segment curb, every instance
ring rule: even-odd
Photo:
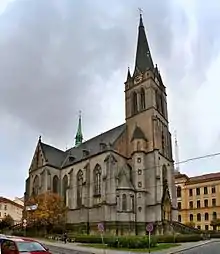
[[[216,242],[220,242],[219,240],[211,240],[204,242],[187,248],[183,248],[183,249],[171,252],[168,253],[170,254],[181,254],[182,251],[187,251],[198,247],[206,245],[212,243]]]

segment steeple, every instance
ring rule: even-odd
[[[76,147],[80,145],[81,143],[82,145],[83,137],[82,130],[81,115],[81,110],[79,113],[79,118],[78,127],[75,139],[75,145]]]
[[[149,69],[153,70],[154,68],[154,66],[150,51],[147,39],[145,32],[145,29],[143,23],[142,14],[140,13],[139,29],[138,34],[138,38],[136,56],[136,60],[135,65],[134,76],[138,75],[138,72],[144,73],[145,71]]]

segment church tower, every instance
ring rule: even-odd
[[[175,219],[176,195],[174,179],[174,170],[172,154],[171,136],[168,125],[167,99],[166,90],[157,65],[154,65],[143,23],[142,15],[140,13],[140,18],[138,32],[138,37],[135,66],[132,76],[129,68],[125,85],[125,100],[127,143],[127,157],[131,159],[134,183],[137,193],[136,201],[138,214],[140,222],[168,220]]]

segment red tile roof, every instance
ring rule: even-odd
[[[200,182],[204,182],[211,181],[220,180],[220,172],[216,173],[214,173],[206,174],[198,176],[190,177],[187,182],[187,184],[195,183]]]
[[[0,197],[0,204],[3,203],[7,203],[8,205],[8,203],[17,207],[23,209],[23,206],[9,199],[2,197]]]

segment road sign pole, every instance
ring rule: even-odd
[[[151,232],[153,232],[153,228],[154,228],[152,223],[149,223],[148,225],[147,223],[146,230],[148,233],[148,246],[149,244],[148,248],[150,254],[151,252]]]
[[[151,234],[149,230],[149,238],[148,236],[149,244],[149,254],[151,251]]]

